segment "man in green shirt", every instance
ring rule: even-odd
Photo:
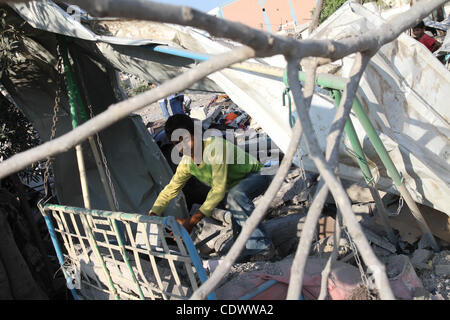
[[[160,216],[164,211],[172,199],[176,197],[185,184],[192,176],[211,187],[206,199],[198,211],[190,217],[176,220],[190,233],[192,229],[205,215],[210,216],[212,211],[226,198],[227,208],[232,214],[234,240],[247,219],[254,209],[253,199],[264,192],[274,176],[261,174],[262,164],[255,158],[237,146],[220,137],[211,137],[204,140],[200,137],[197,142],[194,138],[194,122],[189,116],[182,114],[170,116],[165,125],[166,136],[175,144],[177,149],[183,156],[174,175],[169,183],[159,194],[149,214]],[[241,257],[252,255],[261,255],[266,256],[270,259],[274,254],[274,249],[270,238],[265,231],[262,225],[256,228],[247,242],[246,247]]]

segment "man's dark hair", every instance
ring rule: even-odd
[[[170,140],[173,132],[177,129],[184,129],[188,130],[191,134],[192,135],[194,135],[194,123],[192,119],[187,115],[183,114],[177,114],[170,116],[167,120],[165,124],[165,132],[168,139]]]
[[[415,26],[412,28],[418,28],[425,29],[425,25],[423,21],[420,22]]]

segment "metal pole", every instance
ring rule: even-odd
[[[41,200],[38,204],[38,208],[40,209],[41,213],[43,216],[47,226],[48,231],[50,236],[62,271],[64,275],[66,280],[67,286],[70,290],[74,299],[75,300],[79,300],[78,296],[73,286],[72,279],[66,272],[64,266],[64,259],[61,248],[60,248],[59,244],[51,219],[45,211],[42,205]]]
[[[435,252],[440,252],[439,247],[436,242],[428,225],[422,215],[416,203],[411,196],[409,192],[405,187],[403,179],[394,164],[370,120],[364,110],[358,98],[356,97],[352,107],[361,124],[366,132],[372,144],[394,182],[398,189],[398,190],[410,209],[412,214],[416,219],[420,228],[428,240],[431,246]]]
[[[357,158],[357,160],[369,189],[374,200],[376,204],[377,209],[377,213],[381,219],[383,226],[388,237],[391,242],[395,245],[397,245],[397,239],[394,234],[393,230],[390,225],[388,219],[388,215],[384,205],[379,194],[378,190],[376,188],[376,184],[373,177],[365,155],[357,135],[351,119],[349,117],[345,126],[345,131],[349,139]],[[337,108],[340,106],[341,99],[341,95],[340,91],[336,90],[332,90]]]

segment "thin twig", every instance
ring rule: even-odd
[[[432,0],[420,2],[407,12],[400,18],[396,17],[388,24],[371,33],[356,37],[343,39],[338,41],[330,40],[320,40],[308,39],[300,41],[290,38],[275,35],[249,27],[243,24],[219,18],[185,6],[178,6],[146,0],[70,0],[71,4],[79,6],[94,16],[103,17],[117,17],[150,21],[170,23],[198,28],[207,31],[213,36],[231,39],[255,49],[257,56],[271,56],[277,54],[285,54],[292,55],[299,52],[305,57],[309,56],[326,57],[334,60],[342,58],[352,53],[378,48],[378,44],[392,41],[403,31],[415,25],[433,10],[444,4],[448,0]],[[0,0],[1,3],[7,0]],[[24,0],[23,2],[32,0]]]

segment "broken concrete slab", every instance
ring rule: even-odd
[[[364,227],[362,227],[362,229],[365,235],[369,241],[375,244],[380,247],[385,249],[393,253],[396,253],[396,247],[387,240],[368,229]]]
[[[267,221],[263,222],[264,228],[268,234],[271,238],[273,243],[279,254],[283,257],[293,252],[298,244],[299,239],[298,234],[301,233],[302,227],[306,218],[306,212],[294,214],[290,214],[286,216],[271,219]]]

